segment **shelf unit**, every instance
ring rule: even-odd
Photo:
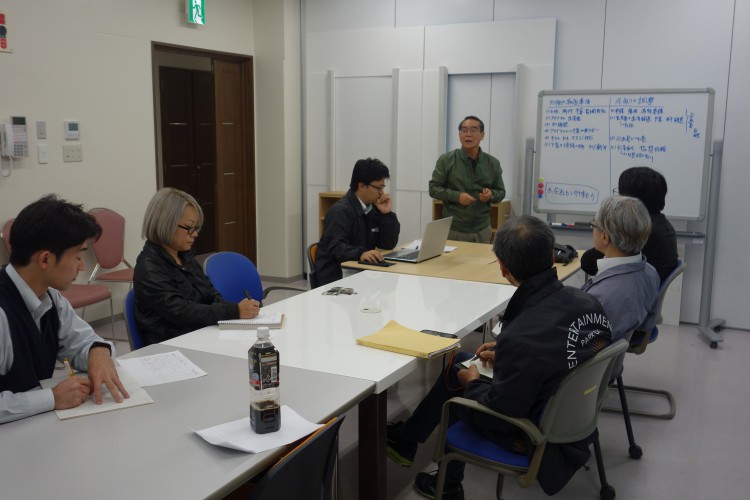
[[[490,217],[490,223],[492,235],[492,239],[494,239],[494,235],[502,224],[510,218],[511,214],[511,201],[506,199],[498,203],[491,204]],[[433,199],[432,210],[432,220],[436,220],[442,218],[443,206],[442,200]]]
[[[347,193],[344,191],[328,191],[319,193],[319,235],[322,236],[323,230],[323,221],[328,210],[340,199]]]

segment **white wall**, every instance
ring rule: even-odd
[[[9,38],[13,53],[0,53],[0,71],[3,91],[0,95],[0,122],[8,122],[11,114],[25,116],[30,124],[30,157],[17,161],[11,178],[0,178],[0,222],[13,217],[26,205],[46,193],[53,192],[89,208],[104,206],[120,212],[126,219],[126,258],[133,264],[141,248],[140,227],[146,205],[156,188],[156,164],[151,55],[151,41],[250,55],[253,51],[253,4],[245,0],[227,0],[210,5],[207,15],[208,25],[196,29],[183,22],[182,1],[133,0],[126,2],[111,0],[36,0],[32,2],[4,2],[0,7],[8,16]],[[84,162],[62,163],[63,123],[65,119],[80,119]],[[48,140],[37,140],[34,124],[38,119],[47,121]],[[47,144],[49,151],[49,164],[37,163],[36,144]],[[121,309],[121,299],[127,287],[112,286],[117,311]],[[91,319],[108,315],[108,306],[87,311],[86,318]],[[5,253],[0,251],[0,260],[6,261]]]
[[[647,88],[713,87],[716,92],[713,138],[725,140],[722,189],[712,316],[725,318],[729,326],[750,329],[750,318],[745,299],[750,293],[750,266],[745,265],[744,249],[750,246],[750,233],[744,230],[746,214],[750,207],[744,192],[750,181],[750,172],[745,166],[742,142],[747,136],[748,105],[741,91],[750,85],[750,66],[746,55],[750,46],[750,0],[720,0],[712,3],[699,0],[611,0],[604,2],[597,0],[493,0],[396,0],[376,2],[343,0],[315,0],[306,2],[303,27],[307,32],[308,43],[318,36],[335,37],[335,33],[356,33],[360,44],[376,43],[368,34],[393,28],[426,26],[425,32],[438,25],[550,18],[555,19],[554,60],[549,70],[554,71],[554,89]],[[703,246],[688,245],[686,249],[687,270],[685,274],[681,320],[697,323],[701,284]],[[317,213],[317,194],[312,184],[322,184],[327,177],[326,169],[318,170],[315,162],[308,162],[307,221],[308,241],[317,238],[317,223],[311,223]],[[436,57],[443,57],[457,46],[462,47],[467,61],[472,61],[473,51],[482,51],[481,37],[469,37],[470,45],[463,45],[464,38],[445,36]],[[427,62],[423,71],[423,95],[432,92],[431,98],[439,98],[439,71],[429,71]],[[423,147],[428,134],[423,131],[421,152],[416,154],[423,165],[434,162],[435,150]],[[322,78],[313,81],[308,70],[307,95],[321,91],[325,86]],[[332,46],[327,58],[334,60],[349,52],[349,48]],[[530,102],[537,98],[525,83],[519,82],[519,92]],[[504,55],[522,41],[511,44],[493,45],[492,50]],[[309,116],[305,133],[325,142],[325,134],[320,130],[311,131]],[[308,112],[323,113],[327,102],[309,103]],[[439,116],[423,111],[423,123],[439,121]],[[705,223],[697,222],[682,228],[705,231]],[[399,113],[396,127],[402,127],[404,117]],[[422,200],[422,212],[429,203],[429,197]],[[360,58],[357,64],[369,63],[368,58]],[[399,139],[399,156],[404,147]],[[407,197],[398,196],[399,205]]]
[[[301,118],[299,16],[299,3],[295,0],[256,0],[253,14],[258,21],[255,26],[255,50],[256,142],[257,216],[258,268],[261,275],[282,278],[301,277],[303,253],[301,233],[302,222],[301,145]]]

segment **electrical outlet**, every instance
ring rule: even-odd
[[[38,163],[41,164],[47,164],[48,162],[48,146],[45,144],[38,144],[37,146],[38,158]]]
[[[82,145],[77,144],[75,145],[63,145],[63,162],[83,162]]]

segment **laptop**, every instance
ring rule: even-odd
[[[452,216],[427,223],[419,248],[417,250],[411,249],[404,249],[395,251],[384,255],[385,260],[410,263],[418,263],[438,256],[443,253],[445,245],[450,229],[453,217]]]

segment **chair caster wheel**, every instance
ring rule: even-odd
[[[608,486],[603,486],[600,491],[600,496],[601,500],[614,500],[616,496],[616,494],[615,489],[610,485],[606,485]]]
[[[630,458],[635,459],[637,459],[636,460],[641,458],[643,454],[642,449],[639,445],[634,445],[629,448],[629,454]]]
[[[712,349],[716,349],[718,347],[718,343],[716,341],[712,341],[711,343],[710,341],[710,348]]]

